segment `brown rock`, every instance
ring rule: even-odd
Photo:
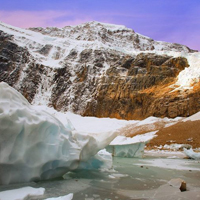
[[[200,133],[199,129],[200,125],[200,120],[197,120],[193,121],[179,122],[175,124],[168,127],[160,126],[161,127],[156,126],[157,131],[158,129],[160,130],[156,133],[157,137],[153,138],[147,145],[148,148],[153,147],[168,144],[168,145],[176,143],[177,144],[184,144],[187,146],[192,145],[193,148],[198,148],[200,145]],[[192,142],[189,140],[187,139],[192,137],[193,138]]]
[[[179,188],[181,192],[186,191],[186,182],[183,180],[179,178],[175,179],[172,179],[168,182],[170,186],[177,188]]]
[[[127,63],[124,59],[121,66],[119,66],[119,62],[116,66],[111,67],[107,70],[106,75],[102,77],[95,93],[95,99],[87,104],[87,106],[84,115],[88,116],[105,117],[113,117],[123,119],[142,119],[149,116],[166,117],[173,117],[187,115],[189,111],[187,110],[189,102],[185,96],[185,95],[180,96],[180,95],[173,93],[174,94],[168,93],[172,91],[168,86],[172,84],[178,74],[183,68],[188,66],[187,60],[184,58],[172,58],[168,56],[163,56],[152,54],[140,53],[135,59],[133,58],[127,57]]]

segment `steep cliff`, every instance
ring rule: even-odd
[[[152,115],[162,117],[188,116],[200,110],[200,106],[199,97],[200,93],[198,88],[200,67],[200,54],[182,45],[156,41],[150,38],[141,35],[123,26],[114,25],[95,22],[91,22],[76,26],[68,26],[61,29],[57,28],[32,28],[28,30],[17,28],[0,22],[0,81],[4,81],[15,88],[20,92],[33,104],[45,104],[59,110],[65,111],[69,110],[73,112],[88,116],[90,115],[100,117],[113,117],[127,119],[141,119]]]

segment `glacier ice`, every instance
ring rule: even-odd
[[[184,148],[184,153],[190,158],[196,160],[200,160],[200,153],[198,153],[194,152],[192,148],[188,149]]]
[[[106,148],[106,150],[116,157],[126,157],[131,158],[136,157],[140,158],[143,157],[144,153],[144,149],[146,144],[152,139],[157,136],[155,135],[157,131],[153,131],[142,135],[138,135],[132,138],[123,136],[117,136]]]
[[[61,176],[70,170],[76,169],[82,161],[85,161],[96,154],[99,150],[105,147],[115,137],[115,133],[110,133],[110,136],[106,139],[100,142],[93,137],[88,135],[82,135],[76,132],[72,131],[71,125],[64,125],[57,119],[44,111],[35,109],[23,96],[14,89],[2,81],[0,84],[0,172],[0,184],[4,184],[34,181],[35,180],[43,180],[50,179]]]
[[[39,197],[43,195],[44,195],[45,189],[46,188],[35,188],[27,186],[22,188],[9,190],[1,192],[0,193],[0,200],[24,200],[28,199],[32,197]],[[46,200],[72,200],[73,198],[73,193],[70,193],[70,194],[63,196],[49,198],[43,199]]]
[[[69,194],[64,196],[56,197],[45,199],[43,200],[72,200],[73,198],[73,193],[71,193]]]
[[[0,199],[3,200],[25,200],[29,197],[33,196],[35,197],[39,196],[44,195],[45,189],[43,188],[35,188],[31,187],[27,186],[29,187],[18,188],[20,189],[14,189],[6,191],[0,192]]]
[[[144,148],[146,144],[145,142],[138,142],[138,143],[123,145],[110,145],[106,147],[106,150],[111,153],[115,157],[124,157],[131,158],[136,157],[140,158],[143,157],[144,152]]]
[[[98,169],[102,170],[102,171],[111,169],[113,166],[112,158],[112,154],[107,151],[105,150],[107,149],[103,149],[99,151],[96,155],[92,157],[88,160],[84,162],[81,162],[79,166],[79,169]]]

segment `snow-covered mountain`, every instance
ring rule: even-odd
[[[76,26],[67,26],[63,28],[38,28],[22,29],[5,24],[0,22],[0,81],[4,81],[18,90],[33,104],[43,104],[51,106],[58,110],[69,110],[84,115],[91,115],[99,117],[112,117],[128,119],[144,118],[151,115],[158,116],[166,116],[171,117],[191,115],[200,110],[199,94],[200,53],[192,50],[183,45],[160,42],[139,34],[123,26],[94,22],[90,22]]]

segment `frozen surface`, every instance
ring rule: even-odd
[[[158,158],[156,157],[163,158],[185,158],[185,154],[184,153],[180,151],[176,151],[162,150],[145,150],[144,153],[144,157],[151,157]]]
[[[67,171],[75,169],[79,166],[80,161],[85,161],[96,154],[99,150],[103,148],[113,140],[117,132],[108,132],[100,139],[96,139],[93,137],[88,135],[80,134],[73,129],[70,122],[66,121],[64,125],[57,119],[45,111],[35,109],[35,107],[31,106],[23,96],[5,83],[0,83],[0,144],[1,148],[0,155],[0,184],[6,184],[18,182],[25,182],[35,180],[44,180],[59,177],[66,173]]]
[[[194,152],[192,148],[188,150],[184,148],[184,152],[189,158],[197,160],[200,160],[200,152],[198,153]]]
[[[142,161],[142,165],[141,163],[134,163],[134,165],[151,166],[153,166],[159,168],[171,169],[178,170],[193,170],[200,171],[200,168],[197,164],[196,167],[191,166],[192,161],[185,159],[181,159],[167,158],[169,159],[163,158],[157,158],[155,159],[144,159],[146,160]]]
[[[4,191],[2,192],[0,192],[0,200],[25,200],[29,197],[34,196],[34,197],[43,195],[45,191],[45,189],[43,188],[24,187],[22,188],[16,189]],[[63,200],[65,200],[64,198]]]
[[[35,183],[26,183],[34,187],[41,187],[45,188],[45,195],[27,199],[28,200],[42,200],[53,197],[64,196],[69,193],[73,193],[73,199],[78,200],[100,200],[111,199],[113,200],[118,199],[122,200],[141,199],[151,199],[153,200],[158,199],[162,200],[177,199],[185,200],[186,199],[199,200],[200,196],[200,184],[199,180],[200,176],[200,169],[198,161],[193,160],[160,158],[146,157],[143,159],[133,158],[135,159],[115,157],[114,156],[113,169],[109,171],[98,171],[93,169],[87,170],[77,170],[68,174],[68,179],[58,179],[50,181],[42,181]],[[181,178],[186,182],[188,190],[182,193],[177,189],[169,186],[168,182],[175,178]],[[171,162],[176,162],[177,168],[172,169],[160,166],[159,164],[155,166],[151,165],[143,165],[150,162],[161,163],[157,160],[164,160],[169,166]],[[13,189],[15,187],[23,187],[20,185],[14,185],[0,185],[0,191]],[[187,166],[187,169],[182,170],[182,166]]]

